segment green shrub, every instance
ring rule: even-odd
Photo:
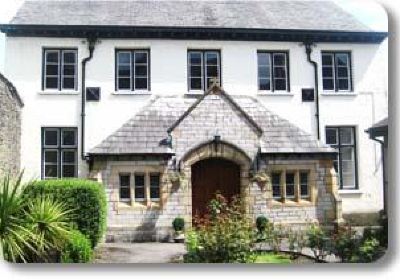
[[[25,190],[25,194],[31,199],[40,195],[44,195],[53,197],[59,201],[65,203],[68,208],[75,210],[72,221],[79,231],[80,231],[91,240],[92,247],[96,246],[96,245],[102,237],[106,228],[106,197],[104,187],[100,184],[93,181],[78,179],[62,179],[60,180],[47,180],[32,182]]]
[[[325,231],[318,226],[314,225],[312,225],[308,230],[306,234],[307,238],[307,246],[310,247],[314,254],[314,256],[317,262],[322,262],[324,258],[328,253],[329,239],[326,234]]]
[[[60,258],[62,263],[86,263],[90,262],[93,258],[93,252],[90,240],[78,230],[74,230],[71,234],[69,242],[67,244],[61,252]]]
[[[210,201],[209,214],[202,218],[195,221],[197,228],[194,229],[195,234],[189,236],[186,245],[188,252],[184,259],[185,262],[196,263],[241,263],[254,262],[255,256],[253,252],[253,248],[255,243],[255,236],[251,221],[246,218],[243,206],[239,199],[235,199],[229,204],[221,195],[217,195],[215,200]]]
[[[267,218],[264,216],[258,216],[256,220],[256,223],[257,229],[259,233],[263,233],[266,229],[269,222]]]
[[[367,263],[372,262],[378,259],[381,254],[381,250],[379,248],[379,241],[375,238],[369,238],[365,240],[364,240],[360,247],[359,248],[358,254],[359,258],[359,262],[362,262]]]
[[[349,226],[343,226],[339,228],[337,233],[333,235],[332,240],[333,250],[336,255],[339,256],[342,262],[351,262],[353,258],[356,254],[357,245],[358,241],[355,231]]]
[[[184,230],[185,222],[183,218],[179,217],[178,217],[174,219],[172,223],[173,227],[175,231],[175,232],[179,232]]]

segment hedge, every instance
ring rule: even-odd
[[[77,229],[90,239],[93,248],[95,247],[104,234],[106,229],[106,217],[107,213],[106,204],[106,196],[104,188],[102,184],[93,181],[78,179],[58,179],[54,180],[48,180],[36,181],[29,184],[25,191],[25,194],[33,198],[38,195],[48,195],[67,204],[67,207],[74,210],[72,219]]]
[[[63,250],[62,250],[60,258],[62,263],[87,263],[93,260],[93,250],[91,246],[91,241],[83,234],[77,230],[73,230],[71,233],[70,239]]]

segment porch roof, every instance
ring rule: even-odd
[[[91,150],[89,154],[94,155],[101,155],[168,154],[173,154],[173,150],[166,144],[169,129],[199,100],[195,98],[169,97],[156,97],[137,114],[120,128]],[[336,153],[336,151],[328,146],[323,145],[312,136],[291,123],[270,111],[256,99],[248,96],[231,96],[232,100],[250,117],[261,130],[260,143],[260,152],[266,154],[305,154]]]

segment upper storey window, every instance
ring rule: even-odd
[[[288,54],[289,53],[285,52],[258,51],[257,55],[258,67],[258,90],[273,91],[290,91],[289,80],[289,71]]]
[[[322,71],[323,85],[323,89],[327,91],[352,91],[351,63],[351,57],[349,52],[322,52]]]
[[[220,52],[215,50],[192,50],[188,52],[188,85],[189,91],[198,90],[207,90],[210,86],[214,79],[218,79],[221,85],[221,67]]]
[[[43,63],[44,67],[43,71],[42,86],[43,90],[77,90],[78,83],[77,82],[77,50],[71,49],[45,49],[44,52]]]
[[[149,61],[150,59],[149,50],[118,50],[116,53],[116,90],[119,91],[150,90],[150,80]]]

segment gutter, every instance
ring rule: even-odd
[[[318,66],[317,62],[316,62],[311,59],[312,47],[311,49],[312,43],[308,42],[304,42],[306,52],[307,56],[307,61],[314,66],[314,73],[315,93],[315,113],[316,123],[317,135],[317,139],[320,140],[320,117],[319,94],[318,73]]]
[[[87,39],[88,44],[89,56],[83,59],[81,63],[82,63],[81,92],[81,156],[82,160],[87,160],[90,158],[86,155],[85,150],[85,132],[86,112],[86,96],[85,92],[86,86],[85,87],[86,75],[86,65],[93,57],[93,53],[95,48],[95,44],[97,40],[97,38],[93,36],[88,36]]]

